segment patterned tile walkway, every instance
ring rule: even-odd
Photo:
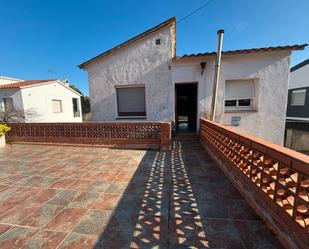
[[[203,248],[220,249],[227,248],[244,249],[259,248],[263,249],[282,248],[276,239],[255,214],[203,150],[196,140],[183,142],[175,141],[173,152],[130,150],[116,150],[97,148],[15,145],[0,149],[0,248],[104,248],[108,249],[135,248]]]

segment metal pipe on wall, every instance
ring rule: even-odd
[[[220,73],[221,60],[222,48],[223,38],[224,30],[222,29],[217,31],[218,38],[218,42],[216,58],[215,66],[214,79],[212,97],[211,108],[210,113],[210,117],[211,121],[215,122],[215,116],[216,104],[216,100],[218,85]]]

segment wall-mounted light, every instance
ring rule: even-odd
[[[203,75],[203,73],[206,67],[207,63],[208,62],[201,62],[200,64],[202,71],[201,70],[201,75]]]

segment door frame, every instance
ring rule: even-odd
[[[178,128],[177,110],[177,99],[178,97],[176,88],[180,85],[196,85],[196,101],[195,105],[196,119],[196,125],[194,133],[195,131],[197,134],[198,128],[198,93],[198,85],[199,87],[198,81],[190,81],[186,82],[174,82],[174,113],[175,129],[176,133]]]

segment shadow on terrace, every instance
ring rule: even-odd
[[[156,151],[147,151],[144,157],[129,184],[105,229],[100,236],[95,248],[117,249],[124,248],[212,248],[229,248],[242,249],[257,248],[282,248],[275,237],[258,218],[252,210],[219,169],[212,161],[196,139],[190,140],[175,140],[172,152]]]

